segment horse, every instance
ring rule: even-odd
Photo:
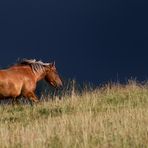
[[[32,102],[38,102],[39,100],[35,93],[36,85],[37,87],[37,82],[43,79],[44,79],[52,86],[57,88],[62,86],[62,81],[57,71],[55,64],[55,62],[53,63],[45,63],[41,61],[38,61],[34,59],[22,59],[22,60],[11,66],[9,68],[0,70],[0,99],[9,98],[7,99],[12,98],[12,99],[17,101],[19,99],[17,98],[23,97],[29,100],[32,106]]]

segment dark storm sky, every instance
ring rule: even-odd
[[[0,0],[0,67],[2,68],[14,63],[19,58],[25,57],[28,58],[35,58],[43,60],[44,62],[55,60],[59,73],[66,78],[74,78],[80,82],[87,81],[96,84],[112,80],[114,81],[118,79],[122,81],[132,77],[141,80],[146,80],[148,76],[148,10],[146,1],[140,0],[127,1],[123,0],[63,0]]]

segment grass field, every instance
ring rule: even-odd
[[[138,147],[148,147],[148,84],[140,85],[133,81],[132,81],[125,85],[115,84],[106,85],[94,90],[85,90],[80,94],[73,91],[71,95],[64,95],[60,101],[57,97],[54,101],[43,101],[32,107],[29,105],[0,105],[0,148],[5,148],[9,147],[14,148],[19,148],[21,147],[28,148],[32,147],[37,148],[81,148],[116,148],[121,147],[125,148]]]

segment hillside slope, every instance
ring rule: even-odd
[[[131,82],[126,85],[114,84],[106,85],[94,90],[90,90],[84,91],[81,95],[74,92],[70,95],[64,95],[61,101],[57,98],[53,101],[43,101],[32,107],[29,105],[0,105],[0,147],[34,147],[38,148],[43,147],[64,148],[75,147],[87,148],[110,147],[147,147],[148,139],[148,87],[146,84],[144,85],[137,84],[136,82]]]

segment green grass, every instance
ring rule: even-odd
[[[113,84],[107,85],[91,91],[87,90],[80,94],[73,92],[71,96],[67,95],[63,96],[62,101],[57,98],[53,101],[49,101],[45,102],[43,101],[32,107],[29,105],[0,105],[0,148],[8,148],[6,147],[16,148],[25,147],[23,148],[33,147],[38,148],[42,147],[61,148],[86,148],[121,147],[125,148],[136,147],[147,147],[148,139],[148,87],[146,84],[144,85],[137,84],[136,82],[131,82],[127,85]]]

